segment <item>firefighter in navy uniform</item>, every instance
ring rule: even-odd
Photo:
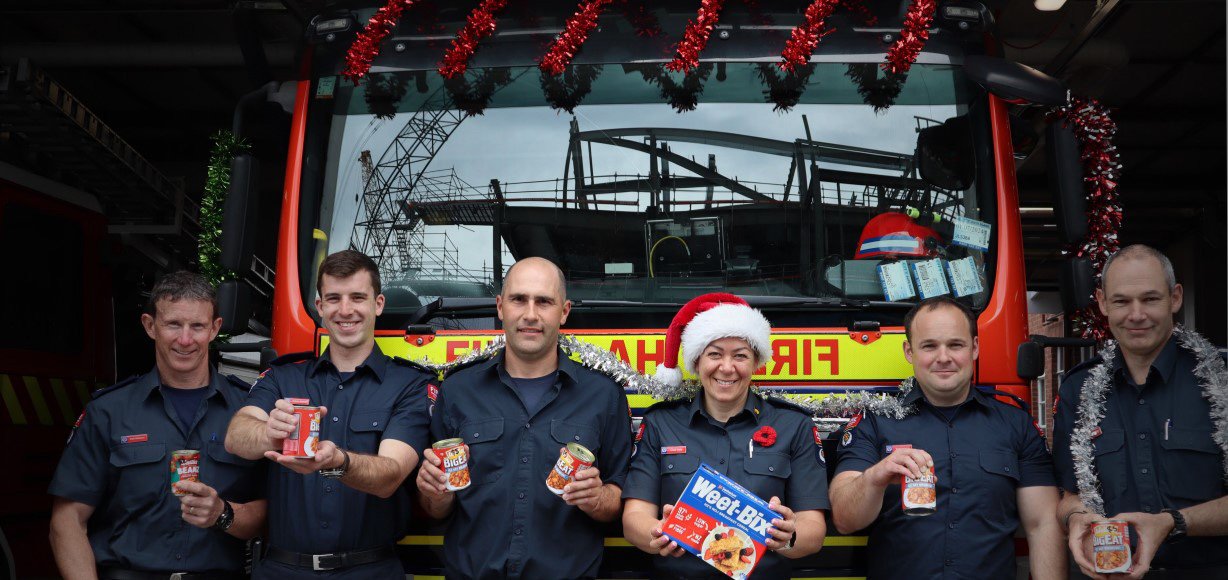
[[[1136,545],[1130,578],[1171,578],[1228,579],[1228,487],[1225,483],[1226,450],[1212,436],[1218,428],[1212,410],[1217,398],[1220,409],[1228,408],[1228,387],[1220,354],[1207,343],[1202,353],[1189,348],[1194,331],[1174,329],[1173,316],[1181,307],[1183,294],[1167,257],[1151,247],[1136,245],[1122,249],[1106,262],[1097,299],[1117,343],[1108,353],[1109,365],[1100,355],[1068,371],[1055,405],[1054,455],[1061,486],[1066,490],[1058,515],[1069,530],[1069,546],[1082,573],[1094,577],[1089,525],[1105,518],[1081,501],[1072,446],[1083,405],[1082,394],[1096,387],[1097,375],[1104,377],[1103,396],[1091,401],[1102,420],[1084,437],[1091,450],[1090,461],[1105,516],[1129,522]],[[1204,367],[1204,379],[1194,374],[1197,367]]]
[[[317,309],[330,340],[326,351],[317,358],[306,352],[279,358],[252,388],[248,402],[230,424],[228,446],[235,453],[250,458],[265,457],[275,462],[268,477],[269,517],[268,547],[253,575],[257,578],[404,578],[404,572],[393,546],[407,531],[411,506],[410,489],[401,483],[415,467],[428,438],[428,387],[435,379],[434,374],[413,363],[385,356],[374,342],[374,323],[384,304],[377,267],[369,257],[349,249],[326,257],[319,268]],[[303,399],[323,408],[319,445],[314,459],[282,456],[282,442],[297,427],[291,399]]]
[[[655,554],[653,578],[728,578],[705,561],[685,553],[676,543],[662,535],[661,522],[672,512],[672,506],[703,462],[765,499],[782,518],[771,522],[768,552],[753,570],[754,578],[788,578],[792,568],[787,559],[811,555],[821,548],[826,532],[822,510],[828,509],[826,471],[817,430],[809,413],[791,403],[762,397],[749,391],[753,371],[771,356],[770,325],[763,315],[736,296],[718,293],[699,296],[680,309],[668,328],[663,364],[658,367],[657,378],[676,387],[682,379],[677,367],[680,347],[687,359],[684,363],[697,374],[703,389],[692,399],[664,402],[653,406],[645,413],[623,497],[625,502],[623,524],[625,537],[639,549]],[[731,573],[740,567],[745,554],[730,554]]]
[[[1059,498],[1050,455],[1043,439],[1027,411],[1002,402],[970,385],[978,348],[974,315],[963,305],[946,296],[921,301],[905,317],[905,355],[914,368],[915,384],[900,403],[915,410],[900,419],[872,414],[858,415],[845,427],[838,450],[837,474],[830,483],[834,525],[848,535],[868,527],[869,578],[1014,578],[1016,573],[1014,534],[1021,526],[1028,539],[1030,574],[1039,580],[1066,577],[1062,535],[1054,512]],[[920,516],[905,514],[901,500],[901,476],[929,474],[932,467],[936,478],[936,514]]]
[[[263,469],[224,450],[227,424],[246,398],[248,385],[236,378],[219,375],[208,366],[208,346],[219,330],[214,289],[199,275],[179,271],[162,279],[153,288],[142,323],[155,344],[156,369],[96,392],[76,425],[48,490],[54,497],[51,525],[51,543],[60,572],[66,579],[143,580],[178,578],[189,580],[244,578],[244,543],[264,526]],[[184,496],[175,496],[170,488],[171,452],[186,449],[199,450],[199,482],[180,482]]]

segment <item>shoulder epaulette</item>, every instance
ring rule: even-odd
[[[268,363],[271,366],[289,364],[308,361],[314,359],[315,357],[314,353],[310,351],[305,351],[303,352],[291,353],[277,357]]]
[[[693,399],[685,398],[680,399],[674,399],[656,402],[645,409],[644,414],[648,413],[655,410],[662,410],[679,407],[680,406],[690,404]]]
[[[224,375],[228,382],[233,386],[241,390],[245,393],[251,391],[252,384],[235,375]]]
[[[1081,362],[1067,370],[1064,377],[1067,378],[1080,371],[1090,368],[1103,362],[1103,358],[1098,355],[1096,355],[1082,362]]]
[[[454,366],[441,373],[444,379],[458,372],[490,361],[492,359],[486,358],[480,358],[463,364]]]
[[[775,406],[785,409],[795,410],[808,416],[812,416],[813,412],[793,401],[780,397],[763,397],[764,401]]]
[[[413,368],[414,369],[423,372],[432,376],[438,376],[436,371],[420,363],[416,362],[400,357],[394,356],[388,357],[395,363],[403,367]]]
[[[140,379],[142,375],[133,375],[112,385],[96,390],[91,395],[92,399],[97,399],[102,396],[109,393],[131,384]]]
[[[1029,412],[1026,402],[1020,397],[1014,394],[1002,391],[991,389],[985,389],[980,392],[999,403],[1010,406],[1016,407],[1025,412]],[[1013,401],[1014,404],[1003,401],[996,397],[1006,397]]]

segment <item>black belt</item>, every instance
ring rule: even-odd
[[[234,580],[247,578],[247,574],[224,572],[160,572],[142,571],[118,568],[103,567],[99,571],[99,580]]]
[[[267,559],[281,563],[304,568],[308,568],[317,571],[332,570],[376,562],[395,557],[395,549],[390,546],[372,549],[338,553],[318,554],[303,554],[279,549],[270,545],[265,555]]]

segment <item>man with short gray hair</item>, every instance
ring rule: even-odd
[[[1131,245],[1108,258],[1095,298],[1115,340],[1098,356],[1070,370],[1061,387],[1055,406],[1054,456],[1060,482],[1066,493],[1057,515],[1070,532],[1068,544],[1082,573],[1098,579],[1090,525],[1107,518],[1129,522],[1137,542],[1127,574],[1129,578],[1228,578],[1228,487],[1225,478],[1228,450],[1212,434],[1228,431],[1228,373],[1215,347],[1189,329],[1174,328],[1173,317],[1182,306],[1183,291],[1166,256],[1149,246]]]

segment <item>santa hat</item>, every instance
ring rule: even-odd
[[[740,338],[746,340],[755,353],[757,362],[765,362],[771,355],[770,335],[772,327],[766,318],[744,300],[734,295],[725,293],[710,293],[696,297],[682,307],[672,320],[667,331],[663,361],[656,370],[654,379],[670,386],[678,386],[682,380],[682,372],[678,367],[680,346],[686,357],[682,362],[685,369],[694,373],[695,362],[703,351],[710,343],[723,338]]]

